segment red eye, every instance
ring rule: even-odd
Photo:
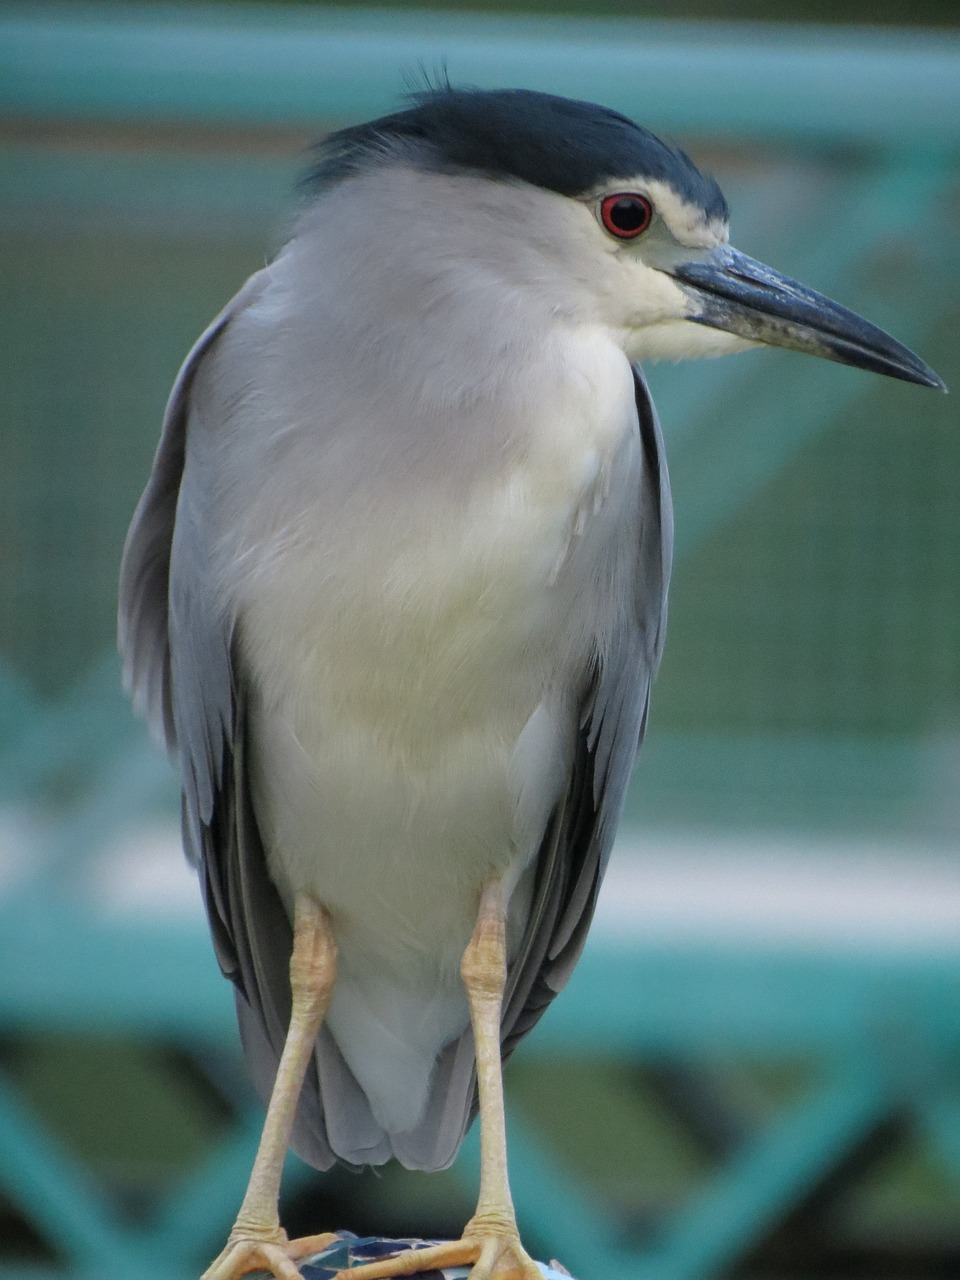
[[[634,238],[643,233],[648,227],[652,218],[652,205],[648,199],[636,193],[614,193],[603,198],[600,205],[600,216],[604,228],[617,238],[626,240]]]

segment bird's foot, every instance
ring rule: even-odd
[[[543,1280],[542,1272],[537,1264],[525,1250],[515,1229],[511,1237],[489,1235],[482,1239],[480,1253],[470,1272],[470,1280]]]
[[[497,1220],[488,1222],[477,1217],[468,1224],[461,1239],[407,1250],[382,1259],[340,1271],[335,1280],[390,1280],[423,1272],[470,1265],[469,1280],[543,1280],[543,1275],[538,1265],[523,1248],[514,1222]]]
[[[236,1280],[252,1272],[266,1271],[278,1280],[302,1280],[297,1263],[304,1258],[320,1252],[338,1238],[334,1232],[289,1240],[281,1227],[262,1229],[234,1228],[223,1250],[202,1276],[200,1280]]]

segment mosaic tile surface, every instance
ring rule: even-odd
[[[420,1248],[441,1242],[414,1238],[392,1239],[376,1237],[357,1237],[348,1232],[340,1232],[337,1240],[320,1253],[301,1262],[301,1270],[304,1280],[332,1280],[338,1271],[383,1257],[409,1248]],[[462,1280],[469,1275],[469,1265],[445,1269],[425,1271],[417,1274],[418,1280]],[[567,1273],[541,1263],[537,1263],[547,1280],[569,1280]]]

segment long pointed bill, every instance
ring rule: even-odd
[[[925,362],[882,330],[842,306],[728,246],[721,246],[706,259],[679,264],[668,272],[684,286],[693,304],[687,319],[762,343],[790,348],[945,391],[945,383]]]

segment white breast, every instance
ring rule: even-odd
[[[306,889],[330,910],[338,936],[341,967],[329,1024],[381,1122],[390,1130],[416,1123],[436,1054],[468,1021],[458,973],[482,884],[494,874],[516,881],[536,851],[548,815],[564,784],[576,725],[576,697],[616,606],[607,589],[634,526],[641,460],[631,373],[624,357],[601,333],[584,331],[556,342],[547,396],[518,416],[503,465],[467,486],[456,505],[433,494],[426,471],[420,501],[403,509],[381,508],[363,536],[336,541],[337,511],[308,509],[255,557],[246,556],[240,588],[240,633],[244,657],[254,676],[253,762],[255,802],[273,876],[287,902]],[[522,889],[512,903],[511,933],[518,937],[526,907]]]

